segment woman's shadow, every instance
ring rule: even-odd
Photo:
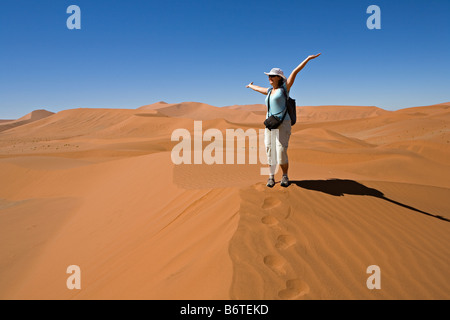
[[[315,180],[289,181],[293,184],[305,189],[323,192],[335,196],[342,196],[346,194],[352,195],[371,196],[385,200],[400,206],[422,214],[424,214],[445,221],[450,222],[450,220],[444,217],[437,215],[432,214],[398,202],[385,197],[383,193],[378,190],[371,188],[367,187],[362,184],[352,180],[330,179],[328,180]]]

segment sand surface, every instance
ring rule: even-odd
[[[389,111],[371,106],[298,106],[298,122],[292,129],[289,151],[291,185],[287,188],[280,187],[281,171],[277,173],[275,188],[265,187],[267,177],[260,174],[262,162],[250,163],[251,145],[237,146],[233,165],[225,161],[227,134],[227,130],[263,129],[265,105],[216,107],[194,101],[172,104],[159,102],[135,109],[72,109],[54,113],[44,110],[37,110],[17,120],[0,120],[0,299],[450,299],[450,103]],[[173,131],[184,128],[194,137],[194,120],[201,121],[203,131],[220,132],[225,142],[215,150],[223,151],[224,164],[173,164],[171,154],[178,141],[170,141]],[[81,290],[69,290],[66,284],[70,264],[81,268]],[[366,282],[369,276],[366,268],[376,264],[380,269],[381,289],[368,289]],[[237,163],[238,155],[245,155],[245,163]],[[212,142],[203,141],[203,151]]]

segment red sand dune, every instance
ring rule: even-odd
[[[173,164],[170,151],[179,142],[170,140],[175,129],[185,128],[193,135],[194,120],[202,120],[202,129],[218,129],[226,139],[226,129],[262,129],[265,111],[262,105],[218,107],[192,102],[172,104],[160,102],[136,109],[72,109],[55,113],[37,111],[17,120],[0,123],[0,299],[450,299],[450,221],[450,103],[391,111],[372,107],[336,106],[298,107],[299,121],[292,129],[289,151],[291,185],[287,188],[279,187],[280,171],[276,175],[277,185],[272,189],[265,187],[266,176],[260,175],[261,164]],[[68,265],[78,265],[81,269],[81,290],[69,290],[66,286]],[[367,289],[367,266],[378,265],[381,271],[381,289]],[[236,150],[249,156],[250,149]]]
[[[51,116],[55,113],[45,110],[34,110],[28,114],[16,120],[0,120],[0,132],[4,131],[20,126]]]
[[[163,102],[159,102],[154,104],[141,107],[136,110],[140,111],[151,110],[156,110],[161,114],[171,117],[180,118],[187,118],[197,120],[202,120],[223,119],[231,122],[240,123],[251,123],[260,122],[262,116],[252,112],[252,111],[243,109],[231,110],[225,107],[215,107],[207,104],[194,102],[185,102],[173,104],[168,104]]]

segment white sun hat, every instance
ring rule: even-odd
[[[280,68],[272,68],[269,73],[265,72],[263,72],[267,75],[273,75],[282,77],[285,81],[286,79],[286,78],[283,72]]]

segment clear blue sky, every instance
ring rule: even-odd
[[[373,105],[390,110],[450,101],[450,0],[303,0],[285,1],[209,0],[205,1],[139,0],[1,0],[0,15],[0,119],[15,119],[33,110],[43,108],[54,112],[77,107],[134,108],[162,100],[169,103],[196,101],[218,106],[263,103],[264,96],[244,87],[251,81],[260,86],[270,86],[264,71],[278,66],[288,74],[308,55],[322,52],[322,56],[310,62],[299,75],[291,91],[298,105]],[[381,30],[370,30],[366,27],[367,7],[373,3],[381,8]],[[70,30],[66,27],[67,7],[76,3],[81,9],[81,30]]]

